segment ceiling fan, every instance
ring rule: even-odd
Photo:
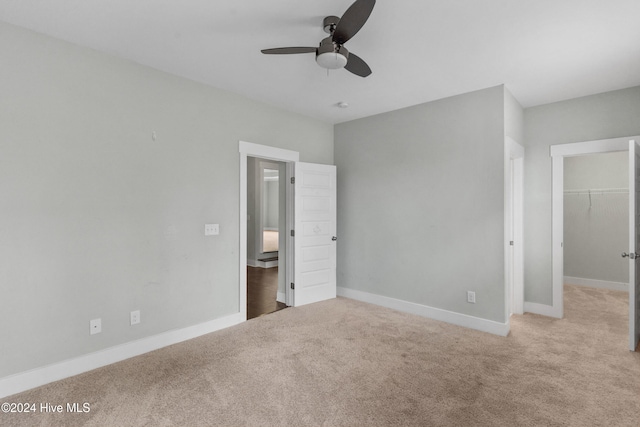
[[[333,69],[344,68],[356,75],[366,77],[372,73],[371,69],[361,58],[347,50],[343,45],[349,40],[361,29],[368,19],[375,4],[375,0],[356,0],[345,12],[341,18],[334,16],[329,16],[323,19],[323,29],[331,35],[321,41],[319,47],[290,47],[266,49],[260,51],[264,54],[291,54],[316,53],[316,61],[322,68]]]

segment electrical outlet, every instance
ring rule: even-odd
[[[97,319],[90,320],[90,333],[91,335],[99,333],[101,333],[101,319],[99,318]]]
[[[141,318],[140,311],[138,310],[130,312],[130,325],[140,324]]]
[[[218,235],[219,235],[219,224],[205,224],[205,236]]]
[[[476,296],[474,291],[467,291],[467,302],[475,304],[476,302]]]

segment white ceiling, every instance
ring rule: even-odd
[[[0,20],[121,57],[331,123],[338,123],[504,83],[525,108],[532,106],[611,90],[640,85],[640,0],[379,0],[367,24],[346,46],[369,64],[373,71],[371,76],[362,79],[342,69],[328,73],[315,63],[313,54],[291,55],[262,55],[260,49],[291,46],[316,46],[326,35],[321,28],[322,19],[328,15],[341,16],[353,0],[0,0]],[[350,107],[342,110],[336,104],[342,100]]]

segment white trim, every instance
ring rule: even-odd
[[[252,267],[260,267],[259,262],[259,261],[251,259],[247,259],[246,261],[246,265]]]
[[[551,317],[558,318],[562,318],[562,316],[558,316],[557,310],[552,306],[537,303],[529,302],[525,301],[524,305],[524,309],[525,313],[531,313]]]
[[[448,323],[473,329],[501,336],[507,336],[510,330],[510,326],[509,321],[502,323],[445,310],[415,303],[342,287],[337,287],[337,295],[343,297],[385,307],[404,312]]]
[[[562,157],[567,156],[576,156],[601,153],[621,151],[628,151],[628,143],[629,139],[638,138],[637,136],[635,137],[626,137],[589,141],[554,145],[550,146],[550,156],[554,157],[558,156]]]
[[[294,263],[295,259],[294,255],[295,251],[295,239],[289,231],[294,229],[295,211],[295,198],[294,185],[288,184],[286,187],[286,220],[285,237],[286,241],[285,266],[286,270],[285,283],[285,299],[284,303],[288,306],[294,306],[295,292],[291,287],[290,283],[292,282],[295,275]],[[286,165],[286,182],[289,184],[294,177],[295,162],[288,162]]]
[[[278,291],[277,294],[276,301],[282,303],[286,304],[286,292],[282,292]]]
[[[245,320],[239,312],[228,316],[180,329],[170,331],[126,343],[57,363],[23,372],[0,379],[0,399],[8,396],[108,365],[165,347],[239,324]]]
[[[615,290],[628,292],[629,283],[620,282],[606,281],[593,279],[583,278],[576,277],[564,276],[564,283],[594,288]]]
[[[552,158],[552,301],[553,313],[552,317],[563,318],[564,312],[563,291],[564,283],[563,279],[564,273],[564,251],[563,247],[564,229],[564,157],[556,156]]]
[[[247,260],[247,156],[258,157],[264,159],[287,162],[287,180],[289,180],[291,168],[290,163],[299,161],[299,153],[294,151],[251,143],[244,141],[239,141],[240,165],[239,189],[240,195],[240,208],[239,257],[239,309],[241,317],[246,321],[247,287],[247,276],[246,272]],[[288,266],[292,265],[293,241],[291,238],[287,244],[285,257]],[[292,219],[290,215],[287,215],[286,222],[286,230],[292,229]],[[290,193],[288,184],[287,189],[287,206],[291,202]],[[285,284],[290,282],[290,277],[289,268],[287,268]],[[288,206],[287,211],[289,212],[293,209]],[[290,292],[287,286],[287,295]]]
[[[296,162],[299,161],[299,153],[296,151],[289,150],[242,141],[239,141],[239,152],[252,157],[259,157],[263,159],[281,161],[292,161]]]
[[[507,319],[511,313],[522,314],[524,301],[524,255],[523,250],[524,246],[523,217],[523,175],[525,148],[509,137],[505,137],[504,158],[504,260],[505,288],[505,315]],[[511,241],[515,242],[513,246],[509,245]]]
[[[638,246],[638,234],[640,233],[638,221],[639,210],[638,203],[638,174],[640,150],[640,146],[635,138],[628,142],[629,160],[629,253],[637,253],[640,249]],[[640,337],[640,326],[638,316],[638,302],[636,293],[638,290],[638,277],[639,271],[636,264],[636,260],[631,261],[629,256],[629,286],[628,290],[629,312],[629,351],[636,351]]]
[[[264,261],[258,260],[254,263],[257,263],[253,266],[266,269],[276,267],[278,267],[278,260],[270,261]]]

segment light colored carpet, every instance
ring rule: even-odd
[[[279,231],[265,230],[263,232],[263,253],[272,252],[278,252],[279,242]]]
[[[627,296],[623,292],[566,286],[565,319],[559,320],[529,314],[513,317],[511,336],[503,338],[343,298],[285,310],[230,328],[17,395],[2,400],[11,402],[90,403],[91,412],[83,414],[0,414],[2,426],[50,425],[125,426],[181,425],[270,426],[640,426],[640,354],[627,351]]]

